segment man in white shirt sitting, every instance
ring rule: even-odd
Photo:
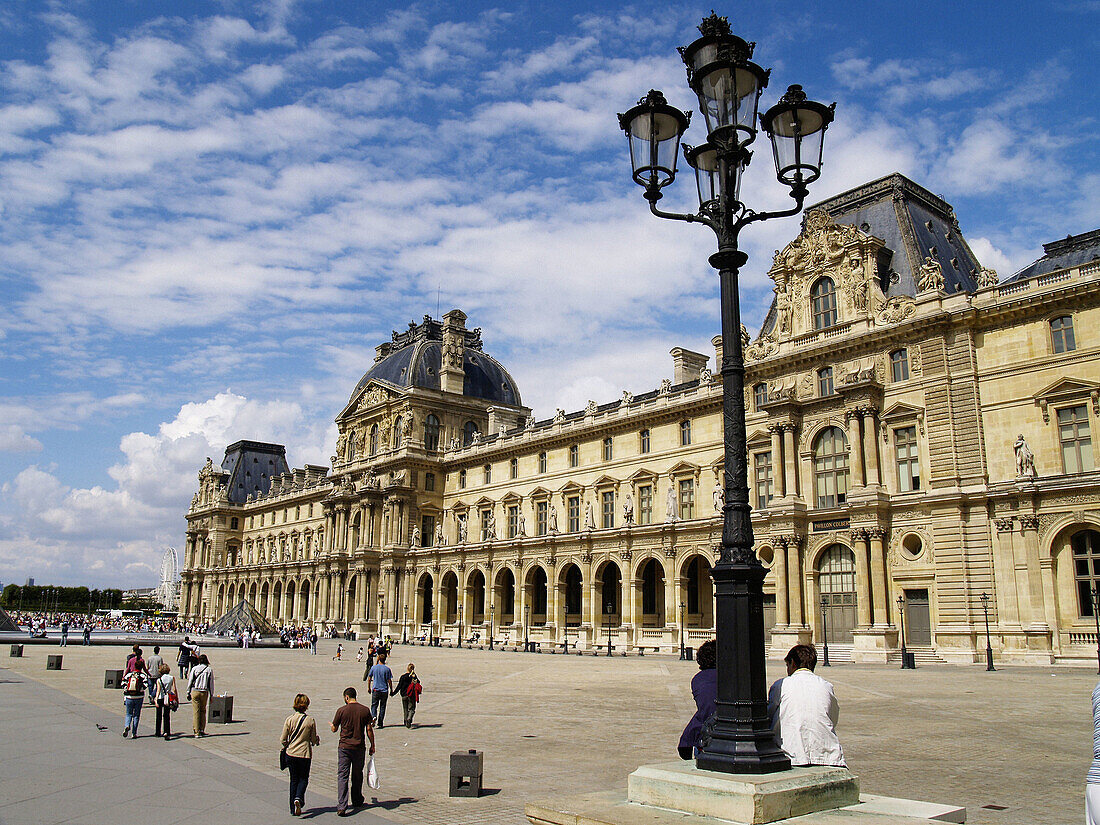
[[[793,766],[846,766],[842,749],[835,731],[839,710],[832,684],[813,673],[817,660],[816,649],[811,645],[795,645],[784,658],[788,676],[775,681],[769,693],[768,712],[777,743],[790,757]]]

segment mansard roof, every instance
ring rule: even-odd
[[[290,471],[285,454],[285,447],[279,444],[242,440],[228,446],[221,467],[222,471],[229,476],[227,491],[229,501],[235,504],[245,504],[249,495],[259,496],[267,494],[274,478]]]
[[[977,277],[981,267],[962,235],[952,205],[901,174],[894,173],[825,200],[806,210],[824,210],[835,222],[853,226],[886,242],[886,249],[894,254],[884,265],[882,288],[887,298],[903,295],[913,297],[917,292],[917,273],[925,258],[930,256],[942,265],[946,293],[973,292],[977,287]]]
[[[441,391],[440,377],[443,343],[443,324],[426,314],[421,324],[411,321],[406,332],[392,332],[391,341],[378,347],[378,358],[357,384],[350,397],[354,400],[370,381],[377,380],[399,388],[416,387]],[[522,406],[520,394],[516,382],[499,362],[482,350],[481,330],[464,330],[463,368],[464,372],[463,395],[514,406]]]
[[[1087,264],[1093,261],[1100,261],[1100,228],[1074,236],[1069,235],[1064,239],[1044,244],[1044,256],[1020,270],[1008,280],[1019,281],[1061,270]]]

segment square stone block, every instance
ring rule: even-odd
[[[63,656],[60,654],[52,654],[47,656],[46,669],[49,670],[62,670],[62,666]]]
[[[208,705],[208,722],[226,724],[232,722],[233,712],[233,696],[211,696]]]
[[[120,669],[108,669],[105,671],[104,684],[104,689],[122,689],[123,685],[123,671]]]
[[[479,797],[482,787],[483,765],[483,753],[472,749],[467,751],[457,751],[450,754],[449,797]]]
[[[9,657],[21,658],[23,655],[24,646],[21,644],[10,644],[10,650]]]
[[[844,767],[808,767],[768,774],[726,774],[698,769],[692,761],[641,766],[629,776],[627,797],[630,802],[755,825],[853,805],[859,802],[858,780]]]

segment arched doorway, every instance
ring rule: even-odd
[[[284,616],[287,621],[295,621],[298,617],[295,612],[295,602],[296,588],[294,580],[287,583],[285,597],[285,603]]]
[[[830,642],[851,643],[853,638],[852,632],[857,622],[855,566],[854,554],[849,549],[841,545],[832,545],[820,557],[818,563],[818,585]]]
[[[665,582],[664,569],[656,559],[651,558],[643,563],[638,573],[638,580],[641,603],[641,618],[643,627],[663,627],[665,623]]]
[[[252,583],[249,587],[248,592],[248,601],[251,605],[255,606],[257,602],[257,587],[256,583]]]
[[[260,590],[259,601],[257,608],[261,616],[267,617],[268,604],[269,588],[268,582],[264,582]]]
[[[299,620],[308,621],[310,617],[310,584],[309,580],[302,582],[299,597]]]
[[[545,570],[540,566],[536,565],[528,574],[525,588],[526,594],[526,604],[530,606],[529,616],[531,624],[537,626],[544,626],[547,622],[547,578]]]
[[[225,603],[225,587],[223,585],[219,587],[216,603],[216,615],[221,616],[225,611],[224,605]]]
[[[480,624],[484,623],[486,618],[485,593],[485,577],[480,569],[475,569],[469,577],[467,585],[468,610],[469,614],[468,620],[470,625]]]
[[[621,571],[615,562],[608,561],[600,568],[597,577],[598,612],[603,615],[605,622],[609,620],[609,615],[618,625],[621,614]]]
[[[442,609],[443,613],[442,618],[445,624],[454,624],[457,622],[458,588],[458,582],[456,574],[452,571],[448,571],[444,576],[442,580]]]
[[[498,573],[495,580],[493,600],[496,608],[496,615],[500,626],[511,625],[515,623],[515,597],[516,593],[515,578],[512,569],[504,566]]]
[[[583,597],[583,579],[581,570],[577,565],[571,563],[566,566],[562,573],[563,591],[563,604],[564,622],[566,627],[579,627],[582,621]]]
[[[434,582],[431,574],[426,573],[421,576],[417,586],[417,595],[419,607],[419,620],[421,624],[431,625],[433,618],[433,586]]]
[[[280,623],[283,621],[282,587],[281,582],[275,582],[272,593],[272,613],[269,617]]]

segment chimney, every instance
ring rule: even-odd
[[[464,387],[464,376],[465,323],[467,316],[457,308],[443,315],[443,339],[440,378],[440,387],[442,391],[462,395]]]
[[[721,335],[717,335],[711,341],[712,345],[715,349],[715,361],[716,365],[715,372],[720,373],[722,369],[723,361],[723,343]]]
[[[700,370],[708,363],[708,356],[678,347],[674,347],[670,352],[673,358],[674,370],[674,384],[681,384],[698,378]]]

